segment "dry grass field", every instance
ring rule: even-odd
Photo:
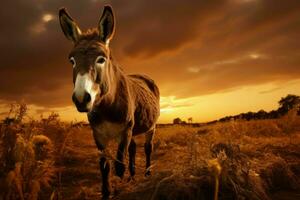
[[[280,200],[287,199],[300,199],[300,117],[291,111],[285,116],[279,119],[244,121],[233,121],[198,127],[177,125],[158,128],[154,142],[154,152],[152,158],[152,175],[144,178],[145,166],[145,160],[143,146],[144,139],[142,135],[137,138],[136,180],[128,180],[128,171],[123,180],[111,174],[113,189],[112,199],[161,200],[186,199],[213,199],[216,191],[219,199],[247,199],[251,200],[260,199]],[[101,194],[100,190],[101,178],[98,163],[99,154],[93,140],[90,128],[79,123],[62,123],[56,114],[50,115],[47,119],[22,122],[23,114],[20,110],[15,111],[15,119],[20,119],[1,125],[0,146],[0,199],[23,199],[27,200],[48,199],[77,200],[86,199],[100,199]],[[110,155],[115,155],[116,144],[111,144]]]

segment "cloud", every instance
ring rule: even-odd
[[[185,108],[192,107],[194,104],[191,99],[187,98],[186,99],[182,98],[182,99],[177,98],[174,96],[169,96],[163,97],[163,95],[160,99],[160,111],[163,115],[163,113],[168,113],[173,112],[173,111],[181,108]]]
[[[281,87],[277,87],[267,90],[261,91],[258,93],[262,94],[266,94],[271,93],[273,92],[281,89]]]
[[[137,56],[149,57],[157,55],[163,52],[175,50],[185,45],[190,42],[201,33],[199,31],[201,27],[215,15],[218,13],[223,6],[225,1],[218,0],[202,1],[195,0],[185,1],[173,1],[163,0],[158,4],[148,1],[144,1],[135,11],[134,16],[132,15],[126,20],[132,23],[125,23],[121,28],[125,27],[127,30],[130,25],[130,34],[127,35],[127,41],[124,48],[125,54],[132,57]]]
[[[71,104],[72,80],[72,68],[68,62],[67,56],[72,46],[64,37],[60,28],[57,16],[58,8],[67,7],[72,17],[76,20],[83,30],[89,27],[93,27],[97,24],[103,5],[108,2],[112,5],[116,13],[117,25],[116,33],[112,45],[114,55],[126,72],[145,73],[152,77],[158,84],[163,96],[175,96],[179,99],[231,90],[238,87],[263,83],[296,79],[300,78],[300,42],[299,37],[300,1],[296,0],[283,1],[279,0],[254,0],[250,1],[232,0],[203,0],[173,1],[163,0],[158,3],[142,0],[134,0],[125,4],[120,1],[91,1],[79,0],[75,3],[67,0],[22,1],[17,0],[9,2],[3,2],[0,8],[0,21],[2,29],[0,33],[1,57],[0,74],[4,77],[0,79],[0,99],[8,101],[23,100],[39,106],[56,107],[63,107]],[[17,12],[12,12],[8,7],[14,8]]]
[[[174,96],[170,96],[166,97],[161,97],[160,101],[160,105],[161,109],[170,108],[175,108],[188,107],[193,105],[189,99],[179,99]]]

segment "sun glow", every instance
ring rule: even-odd
[[[226,116],[239,114],[240,113],[251,111],[256,112],[262,109],[266,111],[270,111],[278,108],[278,102],[280,99],[288,94],[294,94],[299,95],[300,87],[300,79],[292,81],[272,83],[250,86],[246,86],[230,90],[230,91],[214,93],[209,95],[197,96],[189,98],[179,98],[175,96],[162,96],[160,101],[161,113],[158,123],[172,123],[173,119],[178,117],[185,121],[192,116],[194,122],[205,122],[215,120]],[[30,112],[29,115],[38,119],[42,114],[45,118],[52,112],[58,113],[63,121],[87,121],[86,113],[79,113],[73,105],[63,107],[51,108],[40,107],[33,105],[28,106]],[[0,114],[3,113],[1,117],[5,117],[8,112],[9,106],[0,106]],[[1,105],[5,105],[4,101]]]
[[[44,22],[48,22],[52,20],[53,20],[54,16],[53,18],[53,15],[49,14],[44,14],[42,18],[42,19]]]

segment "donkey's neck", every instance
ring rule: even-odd
[[[105,83],[107,88],[107,92],[100,98],[100,102],[97,102],[96,109],[99,110],[99,107],[104,107],[102,106],[108,107],[120,104],[117,102],[122,101],[124,95],[122,95],[126,90],[127,92],[126,85],[126,79],[125,75],[120,67],[116,65],[111,61],[107,72],[106,77]]]
[[[116,103],[114,102],[119,100],[118,99],[119,95],[118,94],[120,90],[125,89],[121,87],[123,87],[122,80],[124,79],[124,75],[121,69],[112,62],[109,64],[111,65],[109,68],[107,84],[108,84],[108,90],[107,94],[104,95],[103,100],[110,104]]]
[[[112,81],[110,87],[108,91],[94,107],[91,112],[88,113],[88,117],[91,124],[96,124],[104,120],[113,121],[125,121],[128,117],[127,109],[128,97],[128,85],[126,76],[123,72],[122,69],[115,65],[112,65],[111,68],[114,72],[112,75]]]

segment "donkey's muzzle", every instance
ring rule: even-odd
[[[91,97],[89,93],[85,92],[82,98],[78,98],[75,93],[73,93],[72,98],[73,101],[76,106],[77,110],[80,112],[86,112],[90,111],[88,109],[88,105],[91,101]]]

